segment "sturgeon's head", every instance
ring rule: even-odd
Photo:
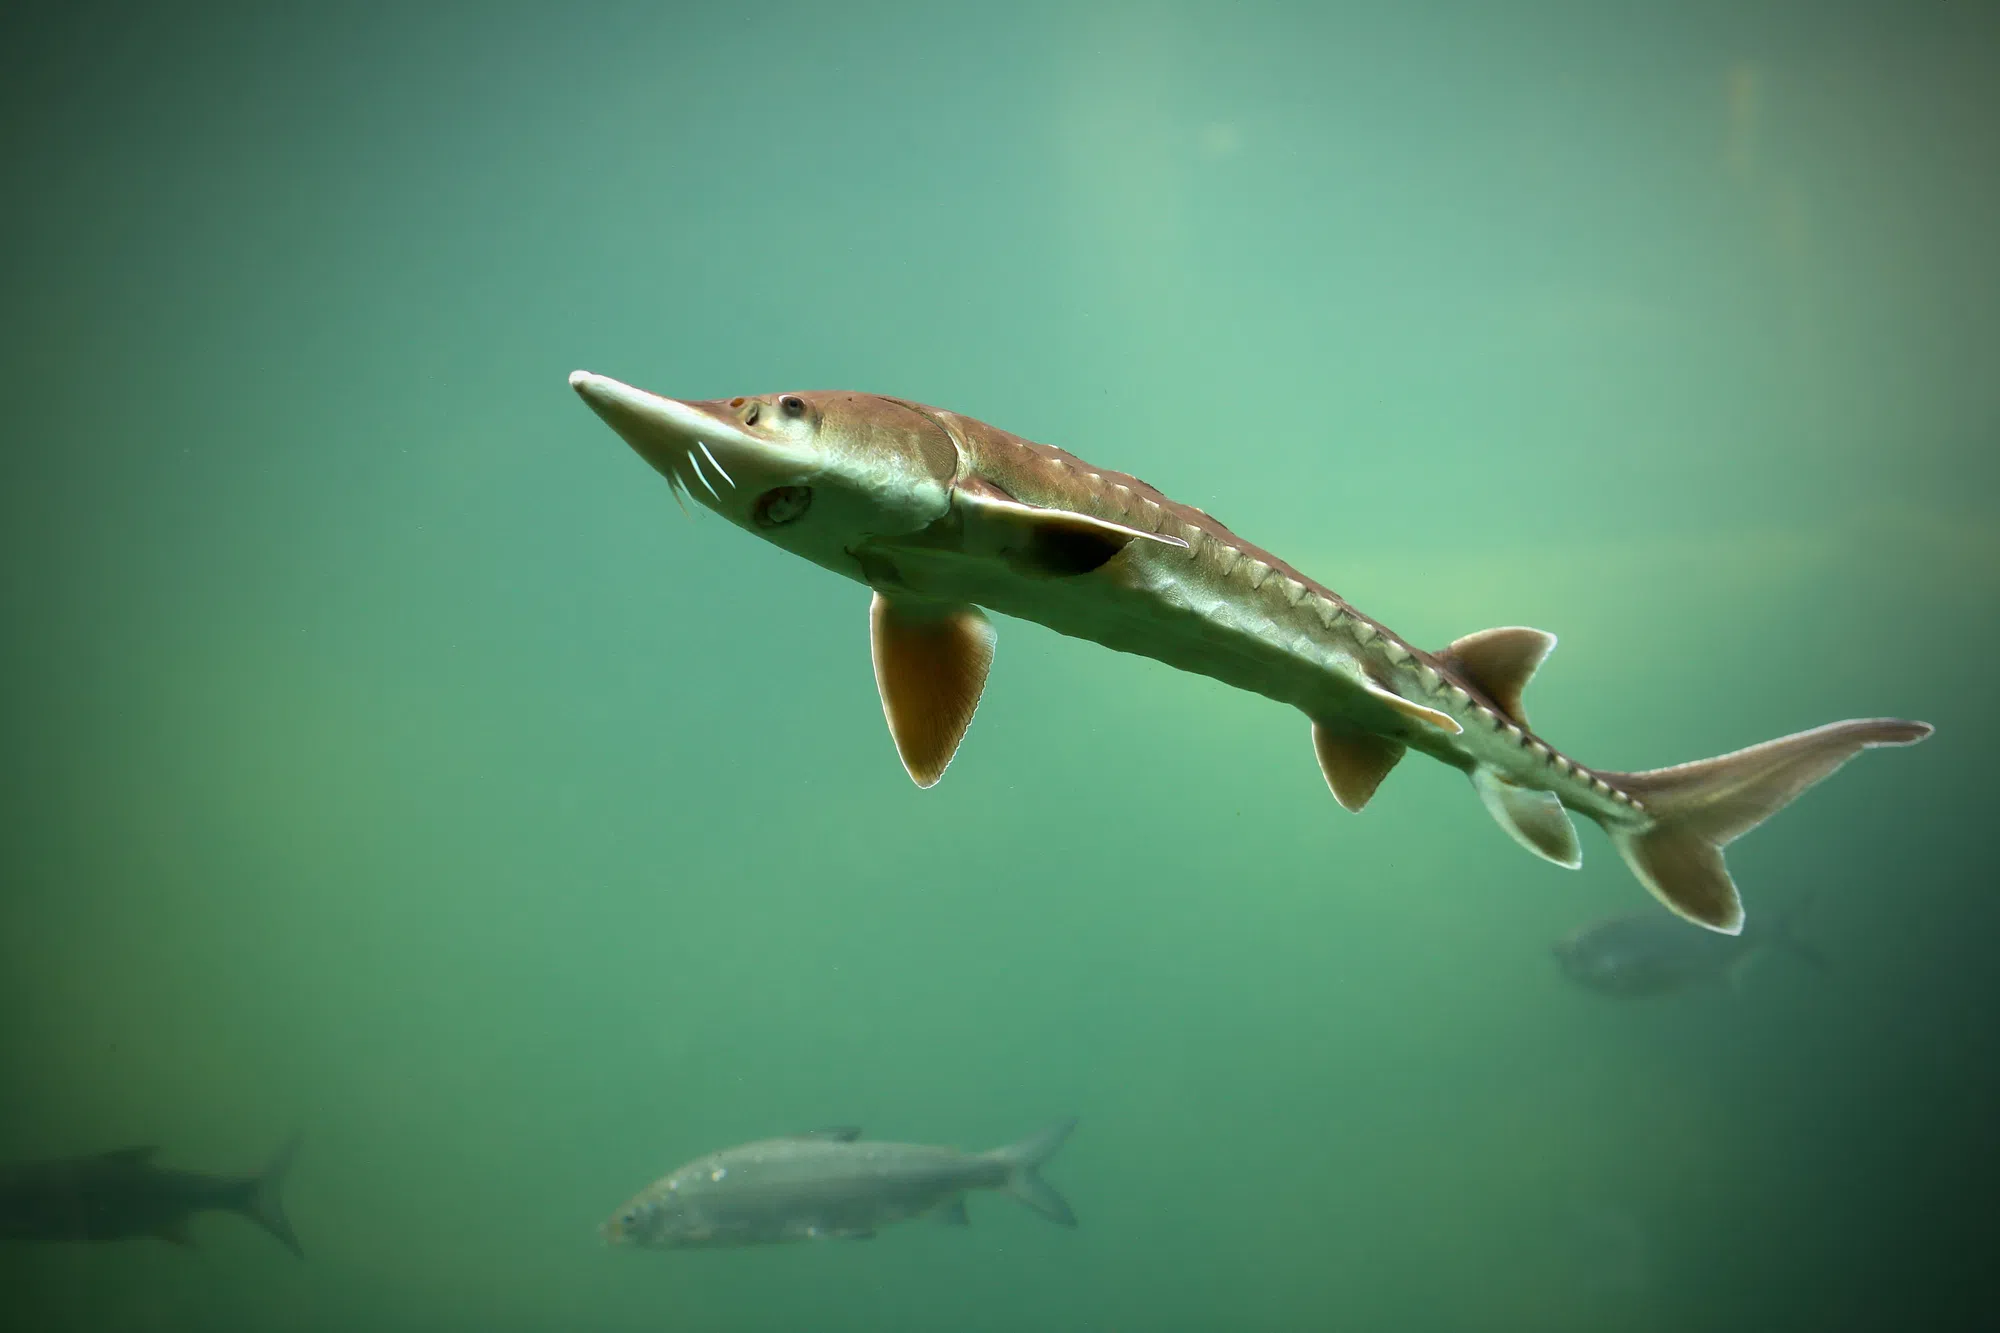
[[[920,531],[947,513],[961,455],[951,435],[937,419],[913,405],[875,395],[841,392],[800,392],[700,401],[670,399],[590,372],[576,371],[569,382],[586,403],[677,491],[757,535],[813,561],[849,573],[856,573],[850,552],[872,538],[892,538]]]

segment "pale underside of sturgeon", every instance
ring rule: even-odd
[[[1728,934],[1740,931],[1744,914],[1721,849],[1867,746],[1912,744],[1930,733],[1927,724],[1883,718],[1840,722],[1697,763],[1633,774],[1588,769],[1546,743],[1529,728],[1521,693],[1556,641],[1542,630],[1511,626],[1471,634],[1434,653],[1418,648],[1200,510],[1171,500],[1148,484],[953,412],[872,394],[824,392],[684,403],[579,371],[572,387],[677,490],[765,539],[870,587],[874,667],[885,715],[905,769],[923,787],[939,780],[967,731],[993,660],[994,632],[981,607],[1206,676],[1296,707],[1309,718],[1320,769],[1339,804],[1358,812],[1410,748],[1463,770],[1496,823],[1527,850],[1565,868],[1582,863],[1571,810],[1602,825],[1645,887],[1682,917]]]

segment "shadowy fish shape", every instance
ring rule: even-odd
[[[1680,922],[1651,913],[1622,915],[1584,926],[1553,945],[1553,952],[1563,975],[1576,984],[1599,993],[1628,998],[1660,995],[1724,981],[1739,988],[1745,971],[1755,959],[1772,950],[1783,951],[1823,972],[1829,967],[1823,955],[1797,934],[1797,924],[1809,903],[1800,903],[1764,925],[1733,937],[1692,930]]]
[[[875,678],[890,733],[907,773],[923,788],[938,782],[969,728],[995,652],[988,609],[1196,673],[1297,708],[1307,716],[1321,773],[1341,806],[1359,812],[1409,749],[1463,770],[1491,819],[1523,849],[1567,869],[1582,863],[1571,811],[1598,822],[1641,883],[1673,912],[1718,932],[1737,934],[1745,916],[1723,850],[1866,747],[1915,744],[1933,731],[1926,723],[1883,718],[1841,721],[1703,761],[1636,773],[1587,769],[1531,730],[1521,696],[1556,639],[1543,630],[1510,625],[1469,634],[1434,652],[1415,647],[1277,557],[1243,539],[1200,509],[1173,501],[1143,481],[947,410],[864,392],[817,392],[681,402],[580,370],[569,381],[586,404],[682,495],[775,545],[872,588],[870,627]]]
[[[642,1191],[600,1228],[610,1242],[650,1248],[718,1248],[827,1239],[867,1239],[884,1226],[925,1215],[959,1227],[969,1223],[964,1196],[973,1189],[1004,1191],[1054,1223],[1074,1227],[1077,1221],[1065,1199],[1040,1176],[1038,1168],[1057,1151],[1077,1123],[1072,1117],[1014,1145],[979,1153],[932,1145],[861,1141],[858,1128],[835,1128],[754,1142],[716,1152],[689,1162]]]
[[[39,1242],[115,1240],[152,1235],[178,1245],[192,1245],[189,1222],[194,1214],[206,1211],[236,1212],[259,1225],[301,1259],[304,1253],[281,1204],[280,1189],[300,1142],[295,1135],[255,1176],[225,1176],[155,1166],[153,1146],[127,1148],[94,1156],[0,1166],[0,1239]]]

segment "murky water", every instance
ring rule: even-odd
[[[304,1144],[286,1193],[304,1264],[236,1217],[198,1217],[192,1252],[154,1241],[0,1248],[6,1322],[43,1329],[1754,1329],[1968,1325],[1990,1310],[1995,899],[1989,862],[2000,426],[2000,101],[1993,11],[1978,6],[1401,12],[871,7],[12,13],[5,20],[1,512],[0,1161],[158,1144],[166,1164],[248,1171],[296,1129]],[[709,518],[696,520],[564,387],[581,366],[683,397],[841,386],[935,402],[1141,476],[1299,566],[1420,645],[1510,623],[1563,636],[1527,698],[1540,731],[1588,764],[1635,769],[1709,755],[1842,716],[1928,718],[1929,745],[1869,755],[1731,851],[1751,914],[1817,893],[1809,931],[1829,974],[1774,957],[1728,986],[1624,1004],[1567,985],[1548,946],[1582,923],[1649,902],[1597,833],[1577,874],[1528,858],[1495,829],[1458,773],[1412,759],[1357,818],[1329,799],[1297,714],[1009,619],[980,715],[945,781],[917,791],[886,736],[867,657],[866,593]],[[825,1125],[983,1149],[1074,1113],[1082,1126],[1046,1170],[1082,1219],[1073,1233],[983,1194],[968,1231],[916,1222],[864,1242],[663,1255],[607,1249],[596,1226],[648,1181],[714,1147]]]

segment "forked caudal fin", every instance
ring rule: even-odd
[[[295,1134],[273,1157],[261,1174],[246,1183],[245,1195],[240,1207],[243,1214],[261,1226],[297,1257],[303,1259],[303,1250],[282,1205],[281,1188],[299,1147],[300,1136]]]
[[[1065,1199],[1039,1175],[1039,1168],[1051,1158],[1075,1128],[1077,1120],[1071,1117],[1013,1145],[993,1150],[988,1156],[1007,1165],[1011,1172],[1001,1189],[1047,1219],[1060,1225],[1075,1228],[1077,1219]]]
[[[1602,774],[1607,781],[1640,801],[1651,822],[1624,827],[1606,825],[1617,848],[1640,880],[1665,905],[1688,920],[1726,934],[1740,934],[1744,918],[1739,896],[1724,862],[1723,849],[1867,747],[1915,744],[1932,734],[1930,724],[1893,718],[1841,721],[1714,758],[1647,772]]]

